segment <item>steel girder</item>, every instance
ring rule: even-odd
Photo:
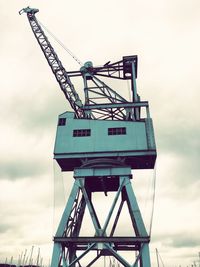
[[[149,244],[150,238],[147,233],[145,227],[130,180],[131,174],[126,171],[130,168],[121,168],[107,168],[107,170],[101,168],[97,170],[88,169],[88,173],[84,170],[80,169],[76,169],[75,174],[75,181],[61,219],[58,229],[54,238],[54,244],[51,267],[59,267],[63,266],[68,267],[99,266],[95,264],[102,256],[113,256],[121,266],[131,267],[139,265],[141,267],[150,267]],[[101,171],[104,177],[105,189],[106,187],[107,179],[110,179],[110,173],[120,173],[120,175],[115,177],[120,182],[117,191],[115,186],[115,196],[106,217],[103,225],[101,225],[96,212],[95,206],[92,200],[92,195],[95,191],[91,192],[90,188],[87,184],[87,179],[101,179],[100,175]],[[131,236],[115,236],[115,230],[125,202],[127,205],[128,209],[131,222],[132,222],[133,232]],[[86,207],[89,212],[90,217],[93,225],[94,233],[92,236],[79,236]],[[138,255],[136,259],[132,258],[130,263],[130,259],[126,259],[121,253],[127,251],[136,251]],[[89,253],[92,254],[88,263],[84,259]],[[91,172],[98,173],[98,176],[91,177]],[[108,231],[108,225],[111,225],[111,230]],[[115,210],[118,209],[115,215],[113,215]],[[113,221],[110,219],[115,216]],[[119,203],[119,207],[117,208],[117,203]],[[125,174],[122,176],[123,170]]]

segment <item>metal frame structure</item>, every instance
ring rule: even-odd
[[[28,7],[21,10],[19,14],[27,13],[26,14],[32,30],[47,61],[60,87],[75,113],[77,118],[85,118],[109,120],[140,120],[140,108],[143,104],[138,97],[136,85],[137,71],[137,55],[123,57],[123,59],[114,63],[109,62],[100,67],[93,67],[92,62],[87,62],[81,67],[80,71],[66,71],[63,65],[40,25],[35,15],[40,10]],[[97,76],[110,78],[114,79],[131,80],[132,100],[131,102],[128,101],[98,78]],[[84,82],[85,104],[83,104],[70,78],[77,77],[82,75]]]
[[[139,261],[140,266],[150,267],[149,245],[150,239],[147,233],[144,224],[130,180],[132,176],[130,167],[121,167],[97,168],[79,168],[74,170],[74,174],[75,182],[64,211],[54,239],[54,247],[51,266],[64,266],[69,267],[82,266],[87,267],[92,266],[101,256],[113,256],[122,266],[129,267],[137,266]],[[106,194],[111,191],[116,192],[114,199],[103,226],[100,223],[92,199],[92,195],[97,190]],[[115,236],[115,230],[125,202],[127,205],[133,228],[132,236]],[[94,227],[94,236],[79,236],[84,214],[87,207]],[[121,251],[138,251],[138,256],[133,262],[129,262],[126,258],[121,256]],[[81,262],[85,255],[92,251],[96,252],[89,262]],[[116,207],[117,201],[121,202],[117,208],[117,212],[114,218],[110,232],[108,232],[108,227]]]
[[[112,256],[121,265],[127,267],[150,267],[149,245],[150,237],[147,233],[130,180],[132,178],[131,169],[153,169],[156,158],[156,150],[152,122],[147,101],[141,101],[137,91],[136,83],[137,73],[137,56],[125,56],[119,61],[112,63],[108,62],[101,67],[94,67],[92,62],[86,62],[79,71],[66,71],[40,25],[37,20],[35,15],[39,10],[28,7],[21,10],[19,14],[26,13],[32,30],[46,59],[66,98],[69,102],[74,112],[67,112],[60,115],[54,152],[54,156],[63,171],[74,171],[74,184],[55,235],[51,267],[89,267],[93,265],[102,257]],[[104,224],[101,225],[92,198],[95,192],[102,192],[106,195],[110,192],[115,192],[114,200],[105,218]],[[127,80],[131,81],[132,100],[128,101],[98,77],[122,80]],[[116,236],[116,228],[125,204],[127,204],[129,215],[132,225],[132,232],[130,236]],[[86,208],[88,210],[94,229],[93,235],[88,236],[80,236],[80,232],[83,225]],[[82,76],[84,85],[85,103],[82,102],[70,79]],[[116,129],[123,129],[124,131],[117,134],[109,137],[109,127]],[[124,258],[120,252],[132,252],[132,260]],[[101,132],[109,144],[109,152],[103,140],[98,139]],[[141,118],[141,108],[146,108],[147,118]],[[84,261],[89,252],[93,253],[89,262]],[[111,224],[111,216],[113,218],[110,232],[107,226]],[[134,260],[133,251],[138,255]],[[75,135],[74,133],[83,133],[83,135]],[[105,127],[108,132],[102,131]],[[78,140],[77,136],[83,138]],[[133,143],[131,139],[135,139]]]

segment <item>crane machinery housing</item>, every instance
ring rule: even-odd
[[[130,180],[132,176],[131,170],[138,169],[153,169],[156,161],[156,148],[152,120],[150,116],[148,101],[140,101],[136,85],[138,59],[136,55],[123,57],[122,60],[112,63],[108,62],[102,66],[94,67],[92,62],[88,61],[77,71],[66,71],[59,58],[44,32],[35,15],[40,10],[28,7],[22,9],[19,13],[26,13],[32,30],[47,61],[58,83],[73,111],[67,111],[59,115],[54,152],[54,158],[60,166],[61,170],[67,172],[74,171],[74,183],[55,236],[51,267],[78,267],[94,266],[102,256],[107,257],[112,256],[123,266],[129,267],[133,266],[150,267],[149,243],[150,237],[145,227],[142,217]],[[95,192],[104,192],[106,196],[109,191],[116,192],[112,205],[102,226],[96,212],[92,197]],[[111,79],[128,80],[131,84],[132,100],[128,101],[104,82],[101,77]],[[116,236],[115,231],[125,202],[127,206],[132,224],[132,234],[128,236]],[[86,209],[88,209],[94,228],[94,234],[90,236],[80,236],[81,229]],[[81,100],[71,80],[77,77],[83,77],[85,101]],[[137,251],[137,258],[132,257],[133,263],[128,262],[126,258],[121,255],[120,251]],[[89,262],[84,261],[86,255],[94,251]],[[107,229],[112,223],[110,233]],[[115,216],[114,209],[118,209]],[[110,219],[114,217],[114,222]]]

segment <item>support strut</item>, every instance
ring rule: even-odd
[[[137,266],[138,262],[140,267],[150,267],[149,245],[150,239],[147,233],[137,202],[130,180],[131,176],[131,170],[127,167],[112,167],[110,168],[81,168],[75,169],[74,175],[75,181],[54,239],[54,246],[51,267],[59,267],[63,266],[70,267],[93,266],[97,263],[102,256],[112,256],[121,266],[130,267]],[[103,176],[105,188],[109,184],[109,191],[116,192],[111,206],[107,214],[104,219],[104,224],[101,225],[95,209],[92,196],[97,191],[103,192],[102,187],[92,191],[90,185],[91,181],[95,183],[98,179],[102,179]],[[126,203],[132,225],[132,234],[128,236],[119,236],[115,235],[115,230],[122,211]],[[80,231],[82,226],[84,215],[87,208],[93,225],[93,235],[89,236],[80,236]],[[136,259],[132,255],[132,259],[121,256],[124,251],[136,251],[138,255]],[[117,182],[110,186],[110,179],[115,179]],[[86,258],[90,252],[90,260],[88,263]],[[111,224],[111,230],[108,229]],[[117,212],[113,212],[117,208]],[[119,202],[119,207],[116,206]],[[92,172],[94,175],[90,176]],[[112,172],[112,178],[110,174]]]

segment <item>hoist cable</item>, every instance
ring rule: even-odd
[[[149,236],[151,236],[152,229],[153,219],[154,210],[155,202],[156,185],[156,163],[155,165],[154,172],[153,187],[153,191],[152,204],[152,208],[151,212],[150,223]]]
[[[48,28],[42,23],[40,22],[42,21],[37,20],[38,22],[42,27],[43,28],[44,28],[47,33],[48,31],[49,36],[50,34],[52,38],[66,51],[81,67],[82,66],[84,65],[74,54],[71,50],[66,47],[54,34],[48,30]]]
[[[144,193],[145,197],[146,196],[144,200],[143,207],[143,216],[144,220],[146,219],[148,223],[147,226],[148,224],[148,232],[150,227],[150,222],[151,218],[150,220],[152,205],[152,190],[153,192],[152,185],[154,177],[154,175],[150,176],[152,177],[148,177],[148,182],[146,182],[147,186],[146,187],[146,191]]]
[[[55,161],[53,161],[53,212],[52,216],[53,214],[52,223],[52,236],[56,235],[55,234],[55,228],[54,230],[55,222],[55,205],[56,207],[55,200],[55,175],[56,177],[55,172],[56,174],[55,165]]]
[[[63,174],[58,166],[56,161],[54,159],[53,162],[53,211],[52,230],[52,236],[56,235],[55,234],[56,228],[61,214],[60,213],[59,207],[60,205],[64,206],[65,205],[66,195],[65,197],[64,183],[64,179]]]

